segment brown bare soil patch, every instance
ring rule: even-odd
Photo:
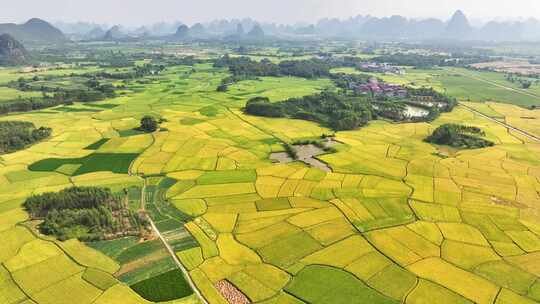
[[[227,280],[222,280],[215,283],[215,286],[224,298],[231,304],[244,304],[251,303],[251,302],[243,293]]]
[[[525,75],[537,74],[540,73],[540,64],[532,64],[527,61],[521,60],[510,60],[508,61],[498,61],[481,63],[473,64],[470,66],[479,69],[488,69],[494,71],[511,73],[515,73]]]

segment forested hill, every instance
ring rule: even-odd
[[[0,34],[0,66],[5,65],[16,65],[24,63],[27,59],[28,55],[27,51],[21,43],[8,34]]]
[[[10,23],[0,24],[0,34],[9,34],[19,41],[26,42],[54,43],[66,41],[66,38],[61,31],[42,19],[34,18],[23,24],[18,24]]]

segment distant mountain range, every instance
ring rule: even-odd
[[[471,40],[501,42],[526,41],[540,41],[540,20],[530,19],[526,21],[506,22],[491,21],[481,27],[473,27],[463,12],[458,10],[453,15],[447,22],[435,18],[419,20],[406,18],[401,16],[394,16],[381,18],[369,16],[359,16],[345,20],[333,19],[323,19],[314,26],[314,32],[323,36],[357,38],[385,40]]]
[[[43,20],[34,17],[23,24],[18,24],[10,23],[0,24],[0,34],[8,34],[12,36],[16,39],[23,42],[59,42],[66,41],[66,37],[60,30]]]
[[[467,17],[462,11],[456,11],[448,21],[433,18],[423,19],[412,19],[397,15],[388,17],[358,16],[346,19],[323,19],[314,24],[305,24],[285,25],[270,23],[260,23],[251,19],[218,20],[205,23],[198,23],[190,27],[179,22],[165,23],[165,22],[131,28],[116,25],[112,27],[85,22],[69,23],[63,22],[55,23],[60,29],[40,19],[32,19],[23,24],[0,24],[0,34],[7,33],[23,42],[59,42],[69,40],[92,40],[127,41],[159,38],[168,40],[207,39],[239,39],[239,37],[260,39],[268,37],[293,39],[298,38],[306,39],[315,38],[341,38],[388,41],[415,41],[444,40],[505,42],[528,41],[540,41],[540,21],[536,19],[521,21],[491,21],[480,27],[472,26]]]

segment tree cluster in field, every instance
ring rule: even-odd
[[[284,143],[283,146],[284,149],[286,154],[291,158],[294,160],[296,160],[298,159],[298,155],[296,150],[293,146],[293,145],[286,143]]]
[[[147,115],[141,119],[139,129],[144,132],[149,133],[155,132],[159,127],[159,123],[157,119],[151,116]]]
[[[167,68],[162,64],[159,65],[149,64],[148,63],[141,66],[135,66],[134,69],[136,77],[143,77],[149,75],[154,75],[159,74],[165,70]]]
[[[300,77],[310,79],[322,77],[329,77],[332,66],[327,61],[319,59],[299,60],[295,60],[283,61],[278,64],[272,63],[269,59],[264,59],[260,61],[255,61],[247,57],[232,57],[225,55],[215,61],[214,67],[222,68],[227,67],[232,76],[223,79],[221,86],[218,87],[218,91],[226,91],[227,86],[236,82],[244,80],[253,79],[257,77],[263,77],[267,76],[271,77],[288,76]]]
[[[5,114],[15,112],[25,112],[53,107],[67,103],[63,99],[49,98],[29,97],[31,98],[19,99],[10,102],[0,103],[0,114]]]
[[[124,204],[121,196],[113,194],[109,188],[83,187],[72,187],[56,193],[52,192],[31,196],[24,202],[24,206],[33,219],[39,219],[43,220],[39,227],[40,231],[47,235],[53,235],[62,240],[77,238],[84,241],[98,240],[128,235],[139,235],[148,225],[147,219],[142,215],[129,210]]]
[[[271,103],[268,98],[262,97],[253,98],[248,101],[245,108],[245,112],[252,115],[270,117],[283,117],[313,121],[329,127],[335,130],[352,130],[365,125],[372,119],[372,113],[370,103],[366,98],[346,96],[331,92],[323,92],[323,93],[297,98],[292,98],[281,102]]]
[[[423,96],[427,96],[431,97],[434,102],[438,102],[448,104],[451,106],[455,106],[457,103],[457,99],[444,94],[437,91],[431,87],[423,87],[419,88],[407,88],[408,97],[410,98],[414,97]]]
[[[13,152],[21,150],[30,145],[40,141],[50,136],[52,132],[52,129],[44,127],[36,128],[34,124],[30,122],[18,121],[0,121],[0,154]]]
[[[183,56],[185,57],[180,57],[164,58],[159,61],[163,61],[166,65],[178,66],[176,65],[193,66],[197,64],[201,64],[207,62],[207,60],[197,58],[194,56]]]
[[[447,95],[439,92],[431,88],[425,87],[420,88],[407,88],[407,97],[410,101],[406,102],[415,106],[422,107],[428,110],[436,110],[439,112],[450,112],[459,104],[456,98]],[[426,106],[422,104],[423,103],[414,100],[419,97],[430,97],[432,102],[442,105],[441,107],[435,106]],[[439,116],[437,115],[435,118]]]
[[[104,71],[88,73],[81,75],[88,78],[99,79],[125,80],[131,80],[145,77],[146,76],[151,76],[158,75],[166,69],[166,65],[164,63],[156,64],[150,64],[148,63],[143,65],[132,67],[134,68],[128,70],[124,69],[122,70],[118,69],[112,72],[108,71]]]
[[[406,66],[412,66],[418,68],[424,68],[426,69],[438,66],[462,67],[466,67],[472,64],[493,61],[494,59],[490,57],[481,55],[466,55],[462,54],[454,56],[442,55],[435,54],[429,55],[402,53],[397,53],[393,54],[381,55],[370,60],[380,63],[388,63],[393,65]]]
[[[429,136],[424,140],[427,142],[442,145],[446,145],[457,148],[470,149],[475,149],[493,146],[495,143],[482,138],[485,134],[482,130],[476,127],[459,125],[457,124],[444,124],[439,127]]]
[[[293,142],[293,146],[304,145],[312,145],[317,147],[328,153],[334,153],[338,150],[333,147],[327,145],[323,139],[325,139],[329,137],[327,135],[323,135],[322,137],[321,135],[321,139],[317,139],[299,140]]]
[[[350,90],[346,89],[338,93],[326,91],[318,94],[276,102],[271,102],[267,97],[256,97],[249,100],[246,104],[244,111],[251,115],[277,118],[281,117],[314,121],[337,131],[344,130],[352,130],[364,126],[371,120],[380,117],[397,121],[410,121],[415,122],[432,121],[439,117],[441,112],[450,112],[457,104],[456,99],[447,96],[429,88],[410,89],[406,99],[366,96],[350,94]],[[407,104],[428,110],[428,115],[422,117],[405,117]],[[433,104],[429,105],[414,101],[413,96],[431,97]],[[348,78],[338,78],[338,86],[343,87],[349,86]],[[358,77],[358,81],[365,81],[364,75],[344,75],[353,78]],[[439,107],[436,103],[440,103],[444,106]]]
[[[368,83],[370,79],[375,78],[371,75],[365,74],[353,74],[339,73],[331,74],[331,78],[336,86],[341,89],[350,91],[350,93],[355,93],[358,91],[354,88],[358,88],[360,85]],[[382,82],[382,79],[377,81]]]
[[[533,83],[537,85],[540,84],[540,80],[538,79],[537,79],[533,82],[534,81],[528,79],[524,79],[512,73],[510,73],[505,75],[505,79],[510,82],[513,83],[519,83],[522,89],[529,89],[533,84]]]

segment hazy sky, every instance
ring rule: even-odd
[[[220,18],[233,18],[250,17],[262,21],[270,21],[280,23],[311,22],[324,17],[337,17],[344,18],[361,14],[369,14],[377,16],[384,16],[399,14],[411,17],[429,17],[448,18],[456,9],[462,9],[472,19],[484,19],[498,17],[533,17],[540,18],[540,0],[514,0],[510,1],[498,0],[1,0],[2,4],[0,22],[20,22],[33,17],[38,17],[51,21],[90,21],[101,23],[134,25],[177,20],[190,24],[200,21],[208,21]]]

